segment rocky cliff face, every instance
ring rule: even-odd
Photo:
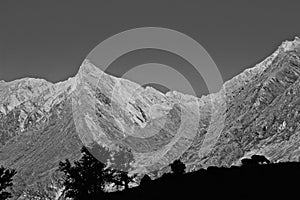
[[[18,172],[15,181],[15,196],[20,195],[26,187],[32,185],[33,188],[37,188],[37,183],[52,184],[51,174],[58,165],[59,161],[66,158],[74,159],[79,157],[82,144],[76,135],[76,129],[72,117],[72,106],[70,98],[74,84],[72,78],[67,81],[55,84],[50,83],[44,80],[36,79],[26,78],[7,83],[3,81],[0,85],[0,163],[8,167],[15,168]]]
[[[187,165],[187,172],[210,166],[229,166],[240,163],[241,158],[256,154],[263,154],[273,162],[299,160],[299,116],[300,107],[299,94],[300,56],[300,38],[293,41],[284,43],[269,57],[254,67],[246,70],[241,74],[226,82],[218,93],[199,98],[173,91],[164,94],[150,87],[144,88],[131,81],[114,77],[104,73],[87,60],[83,62],[77,75],[63,82],[53,84],[44,80],[27,78],[10,82],[0,82],[0,163],[15,168],[20,172],[19,179],[20,184],[29,185],[41,180],[47,179],[60,160],[67,158],[73,159],[79,156],[80,147],[85,144],[97,158],[112,167],[134,173],[149,173],[158,176],[165,170],[168,165],[176,159],[180,159]]]

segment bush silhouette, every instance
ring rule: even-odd
[[[179,160],[175,160],[171,165],[170,163],[171,171],[172,169],[173,173],[178,174],[183,174],[185,173],[185,169],[186,167],[184,163],[183,163]]]
[[[270,162],[265,156],[259,155],[252,155],[251,159],[255,161],[256,163],[261,164],[263,163],[270,164]]]
[[[241,161],[243,166],[251,166],[255,165],[264,164],[262,163],[270,164],[270,161],[268,159],[261,155],[252,155],[250,160],[249,158],[242,159],[242,161]]]
[[[8,192],[8,190],[12,185],[13,187],[12,179],[16,172],[15,170],[7,169],[5,169],[2,165],[0,168],[0,199],[3,200],[13,197],[12,196],[10,192]]]

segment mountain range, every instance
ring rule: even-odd
[[[186,166],[186,173],[211,166],[224,166],[241,165],[241,160],[255,154],[263,155],[273,163],[289,161],[300,161],[300,97],[299,81],[300,71],[300,39],[296,37],[294,41],[284,41],[274,53],[253,67],[248,69],[225,83],[219,92],[198,98],[175,91],[164,93],[150,87],[143,87],[129,80],[112,76],[104,72],[88,60],[84,60],[76,76],[58,83],[52,83],[42,79],[24,78],[10,82],[0,81],[0,164],[17,170],[14,189],[16,195],[23,195],[25,189],[39,185],[57,185],[58,179],[56,171],[59,162],[65,159],[74,160],[80,158],[80,150],[83,145],[87,147],[97,159],[113,168],[135,174],[150,174],[154,179],[169,171],[169,164],[179,158]]]

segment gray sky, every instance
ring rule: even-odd
[[[35,77],[44,78],[53,82],[64,80],[76,74],[82,61],[94,47],[107,38],[122,31],[138,27],[155,26],[173,29],[186,34],[198,41],[208,52],[218,66],[224,80],[227,80],[257,63],[272,53],[283,40],[291,39],[300,34],[300,27],[299,23],[300,15],[300,1],[265,1],[259,0],[245,1],[241,0],[235,1],[217,1],[213,0],[205,1],[140,1],[93,1],[85,0],[79,1],[75,0],[69,1],[28,1],[0,0],[0,80],[10,81],[22,77]],[[123,59],[120,65],[129,66],[130,59]],[[112,74],[116,75],[120,72],[116,69]],[[202,93],[208,92],[203,88]]]

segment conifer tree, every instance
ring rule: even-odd
[[[0,168],[0,199],[3,200],[7,199],[12,197],[11,193],[8,190],[9,188],[13,186],[13,177],[16,173],[16,171],[12,169],[7,169],[2,166]]]

